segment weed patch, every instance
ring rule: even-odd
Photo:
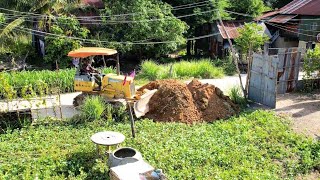
[[[140,72],[138,75],[139,78],[144,79],[152,80],[172,78],[181,78],[179,79],[195,77],[196,78],[219,78],[224,76],[223,70],[221,68],[215,67],[211,61],[207,59],[202,59],[204,60],[200,60],[182,61],[173,63],[165,64],[157,64],[156,62],[149,60],[142,63]]]
[[[62,93],[70,92],[74,92],[73,85],[75,73],[75,69],[65,69],[67,70],[51,71],[46,70],[40,71],[33,71],[11,72],[0,72],[0,98],[5,99],[11,99],[19,97],[27,96],[31,97],[40,96],[44,95],[57,93],[59,91]],[[105,73],[115,72],[115,70],[111,68],[107,68],[102,70]]]
[[[0,134],[0,177],[6,179],[106,179],[108,170],[107,165],[95,157],[95,145],[91,142],[90,137],[94,133],[107,130],[122,132],[127,138],[121,146],[130,146],[140,151],[147,162],[156,167],[163,169],[170,179],[284,179],[292,179],[297,175],[307,173],[320,165],[320,144],[311,140],[296,134],[291,130],[287,121],[267,111],[258,111],[251,113],[244,113],[238,117],[222,121],[192,125],[176,123],[155,123],[149,120],[136,121],[137,138],[131,139],[130,123],[116,123],[112,121],[96,120],[82,124],[81,126],[50,124],[25,127],[20,130],[15,130],[11,133]]]

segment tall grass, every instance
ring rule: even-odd
[[[104,97],[96,96],[88,96],[84,101],[84,102],[80,107],[81,112],[80,116],[82,120],[86,121],[90,121],[100,119],[103,115],[105,111],[107,108],[107,106],[103,98]]]
[[[246,108],[247,102],[243,95],[241,88],[238,86],[233,86],[229,91],[228,95],[229,95],[230,98],[234,103],[238,104],[241,108]]]
[[[224,76],[223,70],[221,68],[215,67],[211,61],[207,59],[202,59],[204,60],[196,61],[197,60],[189,61],[183,61],[176,63],[173,64],[173,68],[178,78],[190,77],[203,78],[219,78]]]
[[[201,59],[203,60],[182,61],[173,63],[165,64],[159,64],[155,62],[150,60],[144,61],[141,65],[141,72],[139,73],[139,77],[142,78],[150,80],[162,79],[171,78],[189,78],[193,77],[198,78],[219,78],[224,76],[224,74],[223,69],[214,66],[214,64],[208,59]]]
[[[11,72],[0,72],[0,97],[5,99],[9,92],[6,91],[11,90],[19,97],[23,96],[22,91],[27,87],[32,90],[27,91],[34,91],[35,94],[39,95],[41,90],[45,91],[45,94],[58,92],[58,89],[61,93],[70,92],[74,92],[73,82],[74,84],[75,69],[64,69],[66,70],[52,71],[47,70],[37,71],[33,71]],[[104,73],[116,72],[111,68],[102,69]]]

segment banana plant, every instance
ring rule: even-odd
[[[7,14],[11,17],[16,17],[15,19],[3,24],[5,25],[0,32],[0,38],[10,35],[15,28],[27,22],[31,21],[34,26],[36,23],[39,29],[45,31],[49,31],[51,25],[53,21],[54,23],[54,18],[61,15],[68,15],[70,11],[78,7],[81,7],[80,0],[21,0],[5,0],[0,3],[0,7],[3,7],[7,9],[14,9],[20,12],[12,14],[11,12]]]

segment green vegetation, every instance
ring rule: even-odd
[[[159,0],[140,0],[134,1],[121,0],[117,1],[104,1],[105,9],[100,11],[100,16],[108,16],[108,18],[103,17],[104,21],[101,26],[94,34],[99,35],[93,39],[100,39],[111,43],[103,43],[107,47],[114,47],[118,50],[123,53],[129,52],[133,54],[137,54],[139,58],[143,57],[147,58],[160,57],[160,55],[166,54],[175,50],[181,45],[185,43],[185,39],[184,34],[188,28],[185,22],[175,17],[172,11],[172,7],[165,3]],[[115,42],[148,42],[171,41],[171,43],[153,44],[138,44],[136,45],[120,43],[112,43]],[[113,16],[111,15],[122,14],[125,12],[134,12],[135,16],[126,16],[126,18]],[[133,23],[113,23],[111,22],[127,21],[125,20],[134,21]],[[163,19],[161,20],[151,21],[149,19]]]
[[[305,79],[311,78],[315,78],[320,77],[320,46],[318,45],[312,50],[308,50],[304,61],[303,68],[304,72],[306,73],[305,75]]]
[[[41,71],[33,71],[11,72],[0,72],[0,98],[14,99],[13,98],[26,96],[33,97],[37,95],[43,95],[53,93],[57,93],[59,89],[61,93],[68,92],[73,92],[73,86],[75,71],[75,69],[64,69],[66,70],[52,71],[45,70]],[[115,70],[111,68],[106,68],[102,70],[105,73],[115,72]]]
[[[235,86],[231,88],[228,94],[228,95],[233,102],[237,104],[242,108],[246,108],[247,103],[246,100],[243,95],[241,88],[239,86]]]
[[[256,52],[261,49],[261,47],[264,43],[268,41],[269,37],[265,35],[262,26],[259,25],[255,23],[245,23],[244,27],[240,29],[239,30],[239,37],[235,39],[235,41],[238,47],[239,47],[240,53],[246,56],[246,62],[248,62],[248,68],[246,69],[251,69],[252,62],[253,60],[252,55],[253,57],[253,52]],[[247,71],[246,85],[245,86],[243,92],[244,92],[244,96],[247,97],[248,93],[250,77],[251,75],[251,71]]]
[[[104,111],[111,108],[107,108],[107,105],[102,97],[98,96],[90,96],[86,98],[83,103],[80,107],[80,113],[81,111],[80,117],[82,117],[81,119],[85,120],[86,121],[92,121],[96,119],[100,119],[103,115],[106,112]]]
[[[201,60],[183,61],[172,63],[162,65],[150,60],[146,61],[143,62],[141,66],[141,71],[138,75],[138,78],[146,79],[151,80],[171,78],[181,78],[179,79],[195,77],[196,78],[219,78],[224,76],[224,71],[220,68],[215,67],[211,60],[207,59],[203,59]]]
[[[215,60],[214,63],[216,67],[220,67],[223,68],[224,71],[226,75],[231,76],[235,75],[236,73],[236,67],[232,58],[232,56],[228,56],[224,59],[219,60],[221,59],[219,59]]]
[[[272,112],[264,111],[258,111],[251,113],[245,113],[236,118],[232,118],[227,121],[218,121],[212,124],[205,123],[201,124],[189,125],[177,123],[156,123],[149,120],[136,121],[137,138],[131,139],[130,123],[116,123],[112,121],[99,120],[78,124],[74,124],[67,120],[55,120],[51,119],[37,120],[30,126],[0,135],[0,178],[5,179],[103,179],[108,177],[108,169],[106,164],[96,157],[95,145],[90,141],[90,136],[97,132],[107,130],[122,132],[128,138],[121,146],[130,146],[140,151],[147,162],[156,167],[163,169],[170,179],[281,179],[285,178],[292,179],[300,173],[304,174],[309,172],[314,168],[320,168],[320,143],[305,138],[292,132],[286,120],[276,116]]]
[[[104,119],[108,121],[123,122],[129,119],[127,110],[125,106],[121,104],[113,105],[109,103],[106,102],[104,97],[99,96],[95,95],[91,95],[84,98],[83,104],[80,105],[80,112],[82,112],[71,119],[73,123],[84,123],[96,120],[97,119]]]
[[[319,89],[320,88],[318,84],[314,82],[314,79],[320,78],[320,46],[318,45],[312,50],[308,50],[303,62],[303,70],[305,73],[303,77],[303,81],[304,85],[303,92],[311,92],[315,89]]]
[[[272,10],[264,4],[264,1],[266,0],[229,0],[230,7],[228,9],[235,12],[248,14],[254,17],[256,17],[260,15],[264,12]],[[238,16],[238,18],[242,19],[245,17],[241,16]],[[251,18],[253,17],[248,17]],[[247,16],[246,18],[248,18]]]
[[[44,59],[48,64],[57,63],[55,64],[59,66],[57,68],[58,70],[61,66],[63,68],[68,67],[69,63],[70,65],[71,57],[67,57],[68,51],[69,52],[80,47],[81,47],[82,43],[80,40],[76,40],[67,38],[59,38],[59,36],[71,36],[85,39],[86,38],[88,37],[88,33],[90,32],[87,28],[81,27],[79,21],[73,17],[62,16],[62,17],[56,20],[56,24],[52,25],[51,30],[52,33],[58,35],[56,36],[46,36],[45,40],[47,45],[46,46],[46,55]]]

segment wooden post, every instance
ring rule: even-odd
[[[218,14],[219,20],[224,32],[226,33],[228,39],[228,43],[229,42],[232,54],[232,57],[236,66],[237,72],[239,77],[241,89],[242,89],[245,99],[247,99],[247,92],[245,90],[243,85],[241,76],[240,71],[238,65],[237,57],[236,57],[233,46],[232,41],[231,41],[228,33],[225,29],[225,27],[221,18],[219,11],[218,10]]]
[[[104,68],[106,68],[106,62],[104,56],[104,54],[102,57],[104,65]]]
[[[249,57],[247,57],[248,61],[248,68],[246,82],[245,91],[248,95],[249,83],[250,85],[251,71],[253,58],[252,60],[253,57],[251,56],[253,56],[251,44],[249,47],[249,51],[247,56]]]
[[[120,67],[119,58],[119,54],[117,54],[117,75],[120,75]]]
[[[135,138],[135,133],[134,120],[132,110],[131,104],[130,103],[132,102],[127,101],[127,102],[129,109],[130,115],[131,125],[132,137]]]

